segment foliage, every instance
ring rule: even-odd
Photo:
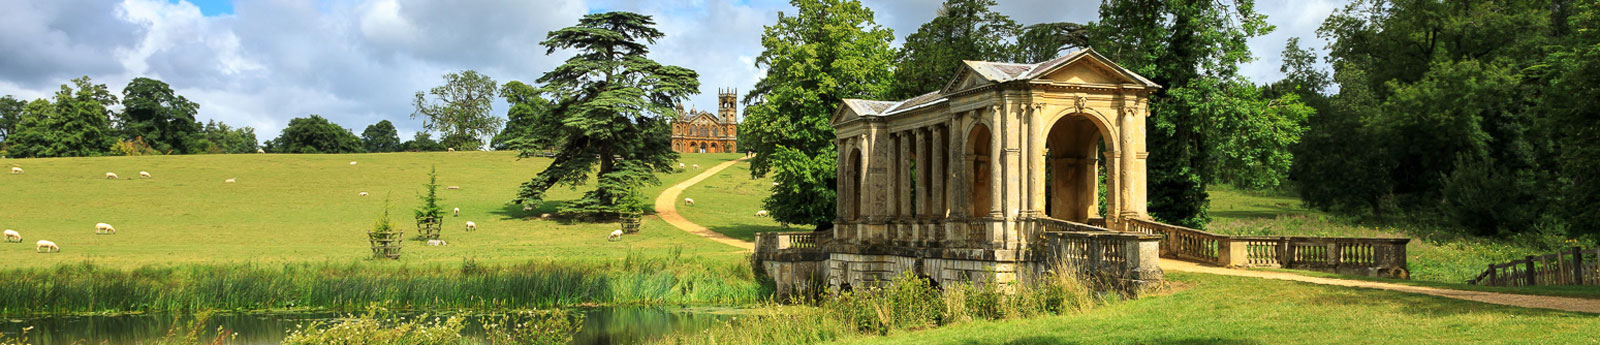
[[[0,143],[4,143],[15,131],[20,120],[27,102],[17,99],[9,94],[0,98]]]
[[[231,127],[224,123],[215,121],[208,121],[203,129],[204,139],[202,143],[205,148],[204,152],[210,153],[243,154],[256,152],[259,144],[253,127]]]
[[[580,199],[562,206],[562,213],[593,219],[614,218],[620,214],[637,212],[643,203],[639,188],[660,182],[653,173],[670,171],[678,155],[670,147],[670,128],[663,114],[671,114],[674,105],[698,88],[697,73],[685,68],[660,64],[647,58],[648,46],[665,35],[653,28],[655,23],[649,16],[625,12],[586,14],[577,25],[551,32],[542,44],[552,53],[564,49],[576,50],[577,54],[539,79],[552,103],[549,116],[537,118],[531,134],[560,145],[552,164],[520,188],[514,203],[542,203],[548,190],[557,185],[578,186],[586,183],[593,172],[597,185]],[[539,151],[523,148],[522,157],[535,156]],[[536,107],[535,96],[519,106]]]
[[[441,144],[431,138],[431,134],[425,131],[417,131],[413,139],[407,141],[401,145],[405,151],[414,152],[424,152],[445,151],[445,147]]]
[[[110,154],[121,156],[134,156],[157,155],[161,155],[162,151],[157,150],[140,137],[136,137],[132,139],[119,139],[116,144],[112,147]]]
[[[443,222],[443,209],[439,204],[440,198],[437,194],[437,190],[439,186],[437,183],[437,167],[430,168],[428,176],[429,182],[423,185],[425,194],[419,195],[421,203],[414,212],[414,218],[419,226],[430,225],[437,226]]]
[[[400,151],[401,145],[397,130],[391,122],[387,120],[383,120],[369,126],[362,132],[362,138],[363,146],[367,152],[379,153],[384,152],[393,152]]]
[[[116,140],[111,127],[111,111],[109,107],[118,104],[116,96],[111,93],[104,84],[92,84],[89,78],[85,76],[72,80],[73,86],[63,85],[55,95],[53,103],[40,99],[26,105],[13,133],[7,137],[7,149],[11,155],[22,157],[65,157],[96,156],[106,153]]]
[[[124,107],[120,117],[124,137],[134,137],[141,138],[155,150],[166,153],[187,154],[204,152],[205,147],[198,145],[202,135],[202,126],[195,118],[199,105],[176,93],[164,82],[148,78],[135,78],[124,88],[122,103]]]
[[[921,25],[918,30],[905,38],[905,43],[897,55],[893,77],[889,91],[883,95],[886,99],[906,99],[942,88],[962,65],[963,60],[995,61],[1009,58],[1011,48],[1008,42],[1021,32],[1021,27],[1007,16],[991,10],[997,3],[993,0],[946,0],[932,20]]]
[[[485,339],[491,345],[507,345],[566,344],[571,343],[573,335],[579,331],[583,325],[583,318],[581,314],[570,316],[565,312],[559,310],[547,311],[525,311],[496,315],[490,318],[483,326],[486,334]]]
[[[447,144],[469,144],[475,142],[481,145],[481,138],[490,134],[499,129],[504,119],[490,115],[498,84],[487,76],[472,70],[444,74],[445,85],[435,87],[426,93],[418,91],[412,103],[416,109],[411,118],[424,117],[424,129],[441,133],[448,139],[453,136],[473,139],[452,142],[446,139]],[[457,149],[478,149],[478,147],[461,146]],[[429,94],[435,99],[430,102]]]
[[[795,199],[787,202],[770,197],[764,202],[777,221],[828,227],[834,216],[834,198],[835,180],[830,178],[837,162],[818,158],[836,154],[833,142],[835,137],[830,118],[845,98],[880,98],[888,89],[894,55],[892,31],[875,23],[872,11],[855,0],[792,0],[791,4],[798,8],[797,15],[780,14],[777,24],[766,26],[762,38],[763,52],[755,61],[767,72],[745,99],[747,116],[741,127],[742,148],[754,152],[751,173],[759,178],[770,172],[789,175],[776,177]],[[804,199],[814,204],[805,209],[784,208]]]
[[[446,149],[467,150],[480,150],[483,146],[483,141],[478,137],[472,135],[460,133],[455,133],[451,134],[447,134],[440,139],[439,144]]]
[[[1019,63],[1038,63],[1062,56],[1064,49],[1088,47],[1088,27],[1075,23],[1064,22],[1035,24],[1023,27],[1021,34],[1016,37],[1016,42],[1012,48],[1012,56],[1010,60]]]
[[[558,146],[550,137],[534,134],[552,132],[554,128],[542,128],[538,126],[548,126],[559,122],[550,120],[553,114],[550,110],[551,103],[540,95],[540,90],[519,81],[510,81],[502,86],[500,94],[512,106],[507,115],[508,119],[503,130],[493,138],[490,144],[495,150],[535,150]]]
[[[469,339],[459,333],[465,328],[463,319],[456,317],[449,317],[442,320],[423,314],[411,319],[401,316],[394,315],[379,307],[370,307],[365,314],[358,316],[352,315],[331,323],[317,321],[302,329],[291,331],[282,343],[295,345],[304,344],[360,344],[383,345],[438,344],[470,344]]]
[[[361,152],[361,140],[349,130],[330,122],[319,115],[312,114],[307,117],[292,119],[277,139],[268,142],[268,151],[276,153],[346,153]]]
[[[1546,91],[1542,93],[1543,101],[1536,109],[1537,113],[1549,114],[1548,125],[1541,126],[1554,136],[1553,145],[1561,149],[1551,156],[1561,163],[1546,165],[1560,170],[1562,184],[1556,185],[1554,194],[1562,196],[1558,206],[1565,210],[1575,234],[1586,234],[1594,238],[1600,238],[1600,209],[1592,206],[1600,203],[1600,180],[1593,173],[1600,170],[1600,103],[1593,100],[1600,99],[1600,5],[1592,2],[1574,1],[1577,5],[1568,21],[1556,21],[1573,31],[1568,47],[1548,56],[1549,72],[1541,85]]]
[[[1249,161],[1252,169],[1288,169],[1281,161],[1285,154],[1271,151],[1298,140],[1293,120],[1304,115],[1304,110],[1284,99],[1266,101],[1237,74],[1239,65],[1253,59],[1246,41],[1274,30],[1262,14],[1254,12],[1254,0],[1216,1],[1182,0],[1157,0],[1153,1],[1106,1],[1100,6],[1100,21],[1091,25],[1090,42],[1111,59],[1165,87],[1152,93],[1146,127],[1150,157],[1148,176],[1150,213],[1164,222],[1193,227],[1203,227],[1209,219],[1206,212],[1207,184],[1228,175],[1219,173],[1219,167]],[[1231,174],[1232,178],[1260,179],[1258,185],[1271,186],[1286,171],[1274,170],[1250,174]],[[1246,140],[1223,140],[1246,135]],[[1260,120],[1257,115],[1270,115]]]

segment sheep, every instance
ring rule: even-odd
[[[22,241],[22,236],[17,231],[10,229],[5,229],[4,232],[4,238],[6,242],[10,242],[14,243]]]
[[[110,225],[106,223],[97,223],[96,226],[96,234],[116,234],[116,229]]]
[[[460,208],[454,208],[453,211],[453,215],[457,217],[459,217]]]
[[[533,210],[533,207],[530,205],[526,205],[521,209],[524,211],[529,211]]]
[[[608,241],[619,241],[624,234],[621,229],[617,229],[612,231],[607,238]]]
[[[226,183],[234,183],[236,182],[236,178],[230,178],[223,181]]]
[[[461,188],[458,186],[447,186],[446,190],[458,190]]]
[[[57,244],[51,241],[41,240],[36,242],[36,253],[47,252],[59,252],[60,248]],[[45,249],[49,249],[51,251],[40,251]]]
[[[700,166],[697,164],[693,164],[692,167],[694,169],[700,169]]]
[[[259,154],[264,154],[266,153],[263,148],[259,148],[255,151]]]
[[[140,171],[139,173],[139,177],[145,179],[151,178],[152,176],[146,171]]]
[[[107,172],[105,175],[106,179],[118,179],[119,177],[118,175],[112,172]]]
[[[357,162],[356,161],[352,161],[348,164],[353,165],[357,165]]]
[[[23,174],[24,172],[24,170],[22,168],[18,167],[14,167],[11,169],[11,173],[14,174]]]
[[[466,223],[465,221],[465,230],[468,231],[472,231],[477,229],[477,227],[475,223],[471,221],[467,221]]]
[[[365,197],[369,195],[369,193],[367,192],[359,192],[358,195],[362,197]]]
[[[455,150],[452,146],[451,148],[447,148],[447,152],[455,152]]]
[[[426,245],[431,246],[442,246],[447,245],[447,242],[443,240],[437,239],[431,239],[426,242]]]
[[[764,210],[760,210],[755,213],[755,217],[768,217],[769,215],[768,211]]]
[[[772,185],[774,186],[778,186],[781,184],[777,182],[773,182]]]
[[[543,213],[545,214],[541,214],[540,218],[543,219],[547,220],[552,218],[552,214],[548,213]]]
[[[691,198],[685,198],[684,200],[684,204],[688,206],[695,206],[695,201]]]
[[[681,169],[685,169],[686,167],[686,165],[685,164],[680,162],[678,165],[678,168]]]

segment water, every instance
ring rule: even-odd
[[[0,333],[14,337],[25,327],[35,327],[26,334],[32,344],[39,345],[84,344],[129,345],[146,344],[163,339],[176,322],[181,333],[193,318],[189,315],[153,314],[148,315],[92,316],[72,316],[0,320]],[[682,332],[695,332],[715,325],[733,316],[731,311],[710,309],[669,309],[630,307],[603,307],[576,310],[585,316],[583,328],[574,337],[573,344],[639,344],[670,334]],[[278,344],[295,326],[318,321],[333,321],[345,315],[337,313],[283,313],[267,314],[253,313],[249,314],[219,314],[211,316],[204,329],[211,335],[220,326],[238,334],[227,343],[241,345]],[[465,316],[466,326],[462,332],[470,336],[478,334],[481,328],[477,317]]]

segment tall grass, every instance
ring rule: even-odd
[[[1077,276],[1069,273],[1052,273],[1026,284],[959,284],[940,289],[907,272],[897,277],[884,287],[837,293],[835,297],[815,299],[799,306],[770,306],[757,315],[732,319],[721,325],[698,333],[677,335],[656,341],[663,344],[809,344],[856,336],[884,335],[899,331],[926,329],[978,320],[1018,319],[1049,315],[1069,314],[1087,310],[1122,297],[1119,293],[1098,293]]]
[[[416,266],[368,262],[264,265],[256,264],[149,266],[128,270],[105,268],[88,262],[45,269],[20,269],[0,273],[0,314],[11,316],[62,314],[230,310],[302,309],[352,311],[374,303],[401,309],[520,309],[591,305],[626,305],[685,304],[730,305],[754,303],[770,296],[770,288],[758,284],[748,266],[736,261],[706,259],[670,254],[647,257],[632,254],[623,260],[599,262],[537,260],[514,265],[488,266],[466,261],[459,265],[435,264]]]
[[[462,332],[468,327],[461,317],[431,317],[426,314],[414,317],[400,316],[380,307],[373,306],[361,315],[355,315],[330,323],[316,322],[289,333],[282,343],[286,345],[356,344],[375,345],[524,345],[567,344],[582,325],[582,316],[572,317],[562,311],[523,311],[512,314],[500,314],[490,317],[481,325],[483,332],[482,339],[476,339],[465,336]]]

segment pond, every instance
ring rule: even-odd
[[[191,315],[146,314],[109,316],[68,316],[31,319],[14,319],[0,320],[0,333],[14,337],[26,327],[34,327],[26,334],[33,345],[84,344],[131,345],[150,343],[164,338],[175,323],[181,327],[193,320]],[[583,328],[574,337],[573,344],[640,344],[669,334],[698,331],[718,324],[723,320],[733,317],[736,311],[719,309],[669,309],[634,307],[601,307],[575,310],[585,316]],[[213,315],[206,323],[206,331],[222,327],[238,334],[230,343],[242,345],[277,344],[296,326],[317,321],[332,321],[346,314],[322,312],[318,313],[258,313]],[[477,317],[467,316],[463,333],[471,336],[479,334],[480,326]]]

